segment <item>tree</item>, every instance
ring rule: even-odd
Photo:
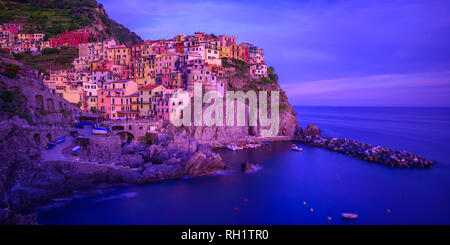
[[[267,69],[267,70],[269,77],[273,82],[278,83],[278,76],[275,72],[275,68],[271,66]]]
[[[97,37],[90,35],[88,38],[88,42],[92,43],[93,42],[97,42],[98,38],[97,40]]]

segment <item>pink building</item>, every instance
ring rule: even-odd
[[[156,97],[154,103],[153,101],[154,107],[154,117],[157,119],[163,120],[165,121],[174,120],[183,116],[183,112],[184,106],[188,104],[186,100],[184,102],[182,98],[177,96],[176,92],[182,91],[179,89],[168,89],[160,96]]]

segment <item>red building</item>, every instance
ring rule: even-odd
[[[69,46],[76,47],[80,44],[89,43],[88,38],[91,36],[97,38],[97,34],[95,31],[86,29],[79,29],[81,30],[77,30],[66,32],[59,36],[60,37],[50,39],[50,46],[53,47]]]
[[[176,43],[175,44],[175,52],[178,53],[183,54],[184,52],[184,42],[178,42]]]

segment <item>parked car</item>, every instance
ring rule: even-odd
[[[75,138],[76,137],[79,135],[78,132],[79,131],[73,131],[75,130],[71,131],[70,130],[70,135]]]
[[[55,142],[50,142],[52,143],[47,144],[46,149],[49,150],[53,149],[56,145]]]

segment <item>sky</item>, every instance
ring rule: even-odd
[[[234,35],[241,42],[248,42],[264,49],[266,63],[274,67],[280,78],[279,83],[286,92],[292,105],[303,106],[450,106],[450,0],[375,0],[341,1],[329,0],[325,1],[301,0],[292,1],[224,0],[218,1],[184,0],[156,1],[140,0],[100,0],[110,17],[134,31],[145,40],[150,39],[170,38],[179,33],[190,34],[200,31],[209,33]]]

